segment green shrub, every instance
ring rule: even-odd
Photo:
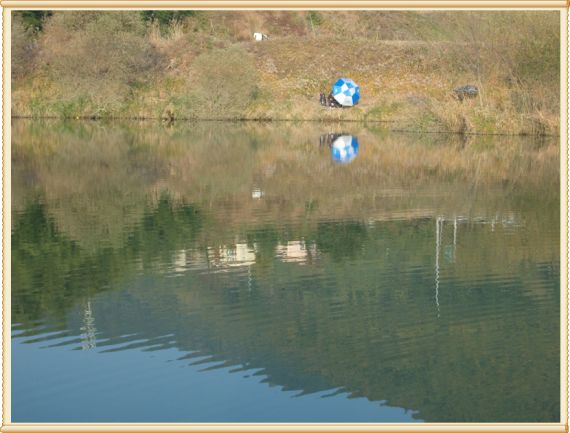
[[[13,18],[16,18],[20,20],[26,29],[30,29],[34,31],[41,31],[43,28],[44,20],[48,17],[52,15],[53,11],[31,10],[27,11],[13,11]]]
[[[319,26],[323,23],[324,20],[322,15],[319,12],[315,11],[308,11],[307,16],[307,20],[310,24],[311,28]]]

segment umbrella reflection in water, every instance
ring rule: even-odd
[[[358,155],[359,145],[357,137],[347,133],[329,133],[320,135],[320,145],[322,146],[327,145],[331,150],[332,158],[334,162],[343,164],[351,162]]]
[[[340,163],[349,163],[357,156],[359,147],[357,137],[350,135],[342,135],[335,140],[332,144],[331,148],[333,161]]]

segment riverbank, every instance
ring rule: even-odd
[[[26,54],[31,57],[28,63],[15,65],[12,86],[12,113],[13,117],[102,118],[186,120],[257,120],[383,122],[389,129],[422,132],[448,132],[470,134],[559,135],[559,39],[555,14],[502,14],[388,13],[276,12],[227,13],[211,12],[196,13],[162,26],[155,22],[145,22],[136,12],[112,13],[60,13],[46,18],[42,31],[32,33],[14,19],[14,38],[29,39],[24,47],[13,44],[13,62]],[[327,93],[338,76],[350,76],[361,86],[362,100],[356,107],[334,109],[319,106],[319,92]],[[453,88],[466,84],[475,84],[480,90],[478,98],[460,101],[454,97]],[[262,42],[251,41],[249,28],[270,32],[270,39]]]

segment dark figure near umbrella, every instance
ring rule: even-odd
[[[330,133],[322,134],[320,137],[320,145],[321,147],[326,146],[330,148],[332,147],[332,143],[339,137],[345,135],[351,135],[348,133],[340,132],[342,133]]]
[[[330,93],[328,97],[328,102],[330,107],[337,108],[339,108],[343,106],[334,98],[332,93]]]
[[[454,92],[457,98],[461,101],[462,101],[466,98],[474,98],[478,95],[479,91],[477,87],[472,85],[466,85],[464,86],[458,87],[454,89]]]
[[[342,106],[341,105],[333,96],[331,92],[328,96],[325,96],[325,94],[321,92],[320,95],[320,105],[334,108],[338,108]]]

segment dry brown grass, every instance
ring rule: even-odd
[[[308,120],[358,120],[390,122],[394,129],[497,134],[559,134],[559,24],[557,14],[548,12],[368,12],[287,12],[249,11],[245,12],[208,12],[198,13],[162,28],[155,23],[144,24],[136,13],[56,13],[48,20],[39,41],[39,65],[14,81],[13,106],[15,115],[72,117],[79,116],[129,117],[229,118]],[[357,107],[345,110],[331,110],[318,106],[318,92],[327,91],[338,76],[349,76],[361,85],[362,99]],[[470,83],[480,87],[479,98],[461,103],[453,97],[453,87]],[[245,67],[253,59],[255,71],[231,75],[230,71],[242,71],[241,62],[230,55],[226,60],[218,53],[241,52]],[[268,32],[272,39],[259,43],[251,41],[252,31]],[[246,84],[247,90],[238,97],[233,91],[237,79]],[[36,92],[38,82],[48,86],[45,95]],[[204,77],[200,85],[194,78]],[[213,98],[226,103],[212,103]]]
[[[78,12],[73,14],[63,13],[55,14],[46,23],[43,34],[39,41],[39,69],[45,72],[59,90],[59,103],[75,99],[78,105],[91,103],[101,110],[106,111],[120,107],[133,89],[145,82],[159,61],[158,55],[146,39],[146,29],[142,20],[138,15],[127,12],[110,12],[105,14],[93,12]]]
[[[12,56],[11,73],[12,79],[18,79],[30,74],[33,70],[37,52],[36,35],[31,28],[26,28],[18,16],[14,16],[12,20],[11,35],[12,33],[11,46]]]

